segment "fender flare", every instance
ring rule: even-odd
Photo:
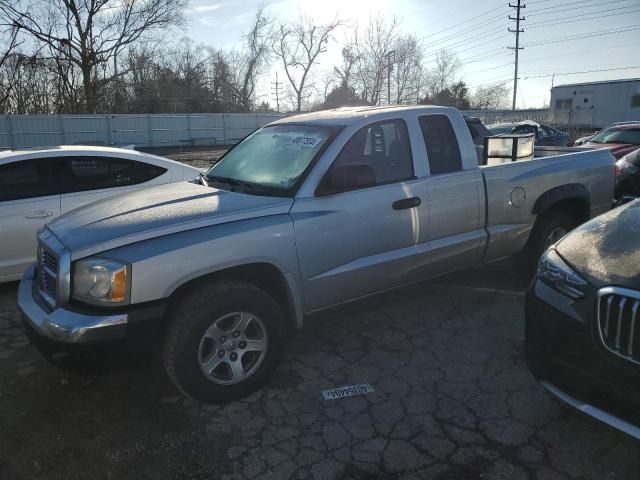
[[[532,213],[538,215],[542,214],[546,211],[553,205],[564,200],[580,200],[584,202],[589,212],[591,208],[590,192],[583,184],[573,183],[556,187],[549,190],[540,195],[536,201],[533,208]]]

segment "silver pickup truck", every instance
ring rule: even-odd
[[[19,303],[31,341],[47,354],[57,348],[123,339],[136,329],[163,335],[163,359],[170,378],[186,394],[204,401],[224,401],[242,396],[262,385],[276,368],[290,332],[302,326],[306,314],[426,278],[518,254],[531,269],[544,249],[577,225],[611,208],[614,189],[614,159],[607,150],[587,151],[481,167],[468,127],[458,110],[443,107],[345,108],[290,117],[260,128],[237,145],[195,183],[168,184],[85,206],[57,219],[39,233],[37,262],[26,271],[19,289]]]

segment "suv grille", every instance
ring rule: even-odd
[[[608,350],[617,355],[640,365],[640,292],[614,287],[608,287],[600,290],[598,295],[597,316],[598,330],[601,341]]]
[[[55,305],[55,301],[57,294],[58,260],[47,250],[43,247],[39,245],[38,252],[38,260],[37,264],[38,268],[38,281],[40,293],[45,301],[52,307]]]

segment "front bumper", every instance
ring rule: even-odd
[[[600,345],[592,330],[593,308],[587,305],[595,305],[592,295],[587,295],[583,305],[573,305],[565,298],[563,304],[556,291],[539,281],[534,281],[526,299],[526,348],[527,362],[534,375],[549,392],[559,399],[589,416],[640,440],[640,369],[626,361],[614,357]]]
[[[23,275],[18,292],[18,305],[29,328],[37,334],[55,342],[69,344],[102,343],[121,339],[125,336],[128,320],[128,313],[119,313],[111,315],[92,315],[76,312],[63,308],[57,308],[49,313],[36,299],[36,293],[34,287],[35,265],[31,265]]]

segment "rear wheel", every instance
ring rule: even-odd
[[[538,261],[544,252],[552,245],[558,241],[576,226],[577,222],[568,214],[564,212],[550,212],[539,216],[535,223],[529,239],[526,246],[518,256],[518,265],[521,273],[528,281],[532,278],[535,272]]]
[[[167,372],[171,379],[185,394],[204,402],[224,402],[245,396],[263,385],[278,365],[284,345],[285,324],[282,312],[273,298],[253,285],[242,282],[216,282],[202,286],[183,299],[177,307],[167,333],[164,359]]]

